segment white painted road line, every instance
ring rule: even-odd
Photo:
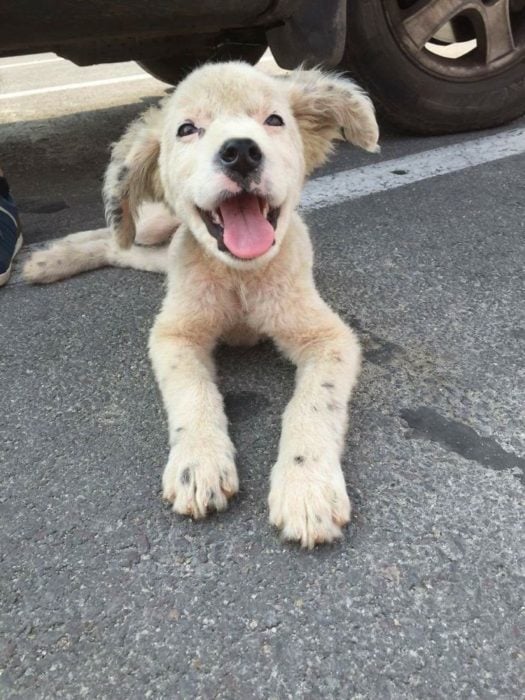
[[[33,65],[40,65],[57,62],[61,61],[65,63],[68,61],[59,57],[54,58],[40,59],[36,60],[26,61],[16,63],[6,64],[0,63],[0,72],[5,69],[16,68]]]
[[[149,74],[135,74],[134,75],[124,76],[117,78],[95,80],[36,89],[0,94],[0,100],[10,99],[36,95],[55,92],[78,89],[127,82],[137,81],[149,79],[154,80]]]
[[[316,209],[396,188],[434,177],[451,173],[525,152],[525,128],[518,128],[483,137],[446,146],[362,167],[320,177],[312,180],[306,184],[301,201],[302,209]]]

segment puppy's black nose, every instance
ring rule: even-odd
[[[252,139],[228,139],[222,146],[219,152],[219,158],[222,165],[229,170],[245,177],[257,169],[261,162],[263,155],[259,147]]]

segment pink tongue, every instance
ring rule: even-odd
[[[272,226],[261,213],[258,198],[254,195],[244,193],[224,201],[220,206],[220,212],[223,220],[224,228],[223,241],[230,252],[237,257],[245,259],[255,258],[264,254],[273,244],[275,232]]]

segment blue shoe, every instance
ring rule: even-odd
[[[16,204],[10,195],[9,191],[9,187],[5,178],[0,176],[0,287],[6,284],[11,274],[12,262],[19,250],[23,242]]]

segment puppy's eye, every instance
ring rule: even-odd
[[[274,113],[267,117],[267,118],[264,123],[269,126],[275,127],[279,127],[284,126],[284,122],[281,116],[277,114]]]
[[[198,128],[194,124],[190,122],[184,122],[178,129],[177,133],[177,137],[182,138],[193,134],[197,132]]]

